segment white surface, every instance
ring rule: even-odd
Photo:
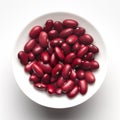
[[[120,34],[119,36],[120,30],[120,5],[119,0],[77,0],[69,0],[69,4],[67,0],[35,0],[0,0],[0,42],[1,40],[0,47],[0,79],[0,120],[27,120],[58,120],[97,120],[120,120],[120,92],[119,94],[120,88],[120,67],[119,69],[120,63],[120,53],[119,55],[120,47]],[[13,76],[12,71],[11,59],[14,45],[18,36],[21,31],[26,25],[28,23],[33,19],[40,15],[50,12],[54,12],[55,11],[64,11],[69,12],[78,13],[96,26],[103,36],[107,46],[108,56],[108,66],[109,64],[107,75],[105,81],[100,89],[91,99],[77,107],[69,109],[63,110],[54,110],[42,107],[34,103],[30,100],[22,93],[17,85]]]

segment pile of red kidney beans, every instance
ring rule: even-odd
[[[40,90],[44,90],[48,92],[50,94],[54,94],[59,95],[66,94],[69,98],[73,98],[74,97],[79,93],[83,95],[87,93],[89,84],[93,84],[95,81],[95,77],[93,73],[93,71],[94,71],[99,68],[99,63],[95,60],[95,56],[99,51],[98,47],[93,44],[94,39],[93,38],[90,34],[86,33],[86,29],[81,26],[79,26],[77,21],[72,19],[66,19],[62,21],[54,21],[50,19],[45,22],[45,24],[43,27],[38,25],[34,26],[31,29],[29,33],[29,40],[25,43],[24,48],[24,50],[20,51],[19,50],[18,57],[22,65],[24,65],[25,72],[29,73],[30,75],[29,80],[33,83],[34,87]]]

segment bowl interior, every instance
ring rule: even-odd
[[[107,64],[106,57],[106,51],[104,42],[100,34],[93,25],[86,20],[79,16],[69,13],[59,12],[55,12],[57,13],[52,13],[41,16],[37,18],[28,24],[23,30],[19,36],[16,42],[15,49],[14,47],[13,62],[13,71],[16,81],[18,85],[25,94],[26,95],[35,102],[41,105],[52,108],[67,108],[75,106],[84,102],[87,100],[96,93],[96,92],[100,87],[104,80],[106,72],[106,66],[107,68],[106,62]],[[59,96],[59,97],[54,95],[52,96],[48,95],[45,91],[40,91],[36,90],[33,86],[29,81],[29,74],[25,74],[23,66],[20,63],[17,57],[18,52],[21,50],[23,50],[23,47],[26,42],[29,38],[28,34],[31,28],[35,25],[41,25],[43,26],[46,20],[49,19],[53,19],[54,21],[58,20],[62,21],[68,18],[69,18],[77,20],[79,22],[79,26],[81,26],[85,27],[86,31],[86,33],[88,33],[92,35],[94,39],[94,44],[99,47],[100,52],[99,53],[96,57],[96,60],[99,62],[100,66],[99,70],[98,70],[94,72],[96,79],[96,80],[95,84],[91,85],[89,85],[87,94],[86,94],[83,96],[80,94],[75,97],[76,98],[70,99],[64,95],[65,96]]]

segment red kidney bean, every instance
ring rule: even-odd
[[[42,27],[37,25],[38,26],[34,26],[30,31],[29,36],[32,38],[37,38],[42,30]]]
[[[83,34],[85,35],[80,36],[80,39],[79,37],[80,42],[86,45],[88,45],[92,43],[93,41],[93,40],[92,36],[88,34]]]
[[[54,50],[53,51],[53,47],[51,47],[50,43],[47,48],[47,52],[51,55],[52,54]]]
[[[20,59],[21,64],[26,65],[28,62],[28,56],[24,51],[20,51],[18,54],[18,58]]]
[[[92,52],[88,52],[88,53],[84,55],[83,60],[86,60],[90,61],[94,59],[94,54]]]
[[[73,89],[75,84],[74,83],[72,80],[68,80],[63,84],[62,89],[62,91],[65,93],[67,93]]]
[[[75,68],[76,66],[80,66],[81,64],[81,59],[79,58],[75,58],[72,63],[72,67]]]
[[[88,85],[86,81],[87,80],[82,79],[84,80],[80,80],[79,83],[79,90],[82,95],[86,94],[88,89]]]
[[[45,84],[41,83],[35,83],[34,86],[35,87],[40,90],[45,90],[47,86]]]
[[[44,74],[42,78],[41,82],[47,84],[50,82],[50,75],[48,74]]]
[[[53,47],[57,46],[61,46],[64,41],[62,38],[56,38],[50,41],[50,45]]]
[[[65,64],[63,67],[62,72],[62,76],[66,79],[68,79],[72,69],[70,64]]]
[[[37,76],[41,78],[42,78],[43,74],[44,74],[43,71],[40,66],[39,66],[35,63],[33,64],[32,65],[32,69]]]
[[[57,81],[57,77],[53,77],[53,75],[50,79],[51,84],[52,83]]]
[[[34,54],[31,52],[29,53],[28,54],[28,59],[31,61],[33,61],[35,58]]]
[[[54,77],[58,76],[58,74],[62,71],[63,65],[60,63],[58,63],[52,70],[52,76]]]
[[[77,74],[78,79],[84,79],[85,77],[85,72],[83,70],[79,70],[78,69]]]
[[[50,19],[46,21],[45,25],[44,30],[47,32],[51,30],[53,26],[53,20]]]
[[[50,60],[50,54],[49,56],[48,52],[45,51],[41,53],[41,60],[45,63],[49,62]]]
[[[72,47],[73,52],[75,52],[79,50],[80,49],[80,45],[77,41]]]
[[[31,74],[33,75],[30,75],[29,80],[33,82],[33,83],[37,83],[41,81],[40,80],[35,74]]]
[[[62,93],[62,89],[61,88],[57,88],[55,91],[55,92],[57,95],[61,95]]]
[[[70,78],[71,80],[75,80],[77,77],[76,71],[72,69],[70,74]]]
[[[80,44],[80,49],[84,47],[86,46],[84,44]]]
[[[86,71],[85,74],[85,80],[89,83],[91,84],[95,82],[95,78],[94,74],[90,71]]]
[[[41,46],[37,44],[33,49],[32,51],[34,55],[38,55],[38,54],[42,53],[43,50]]]
[[[53,85],[52,84],[48,84],[50,85],[47,85],[47,92],[50,94],[54,94],[55,93],[55,89]]]
[[[77,57],[82,58],[88,51],[88,47],[86,46],[82,47],[77,53]]]
[[[61,22],[60,21],[56,21],[55,23],[54,21],[54,29],[58,31],[59,32],[61,32],[63,30],[63,26]]]
[[[64,52],[64,54],[69,54],[71,52],[71,48],[67,43],[63,43],[61,47],[61,48]]]
[[[78,94],[79,90],[78,86],[74,86],[74,88],[66,95],[70,98],[73,98],[74,97]]]
[[[91,68],[91,70],[94,70],[99,68],[99,63],[96,61],[94,60],[90,62]]]
[[[88,49],[89,51],[94,53],[98,53],[99,51],[98,47],[92,44],[90,44],[89,46],[88,44]]]
[[[85,29],[82,27],[76,27],[78,28],[74,29],[74,33],[75,35],[80,36],[84,34],[85,33]]]
[[[72,35],[68,36],[68,38],[66,40],[67,43],[71,45],[72,45],[77,42],[78,38],[76,35]]]
[[[70,63],[68,64],[72,63],[72,62],[76,56],[74,52],[72,52],[68,54],[65,59],[65,63]]]
[[[91,68],[91,65],[89,61],[82,61],[81,65],[82,67],[82,69],[87,70]]]
[[[30,52],[34,47],[36,43],[36,41],[37,40],[34,39],[30,40],[25,44],[24,49],[25,52]]]
[[[65,28],[67,29],[63,29],[60,33],[59,36],[63,38],[67,37],[73,33],[73,29],[71,28]]]
[[[58,35],[58,34],[57,30],[50,30],[48,33],[49,38],[52,39],[57,37]]]
[[[39,40],[40,46],[46,48],[48,45],[48,36],[46,32],[42,31],[39,36]]]
[[[50,60],[50,64],[53,68],[57,63],[58,61],[55,55],[55,54],[54,52],[51,56]]]
[[[60,59],[59,60],[63,61],[65,57],[62,51],[59,47],[55,47],[55,50],[54,48],[56,56]]]
[[[59,77],[58,78],[56,83],[57,87],[62,87],[63,83],[64,85],[65,79],[61,76]]]
[[[78,22],[76,20],[70,19],[66,19],[63,21],[63,25],[68,28],[76,28],[78,26]]]

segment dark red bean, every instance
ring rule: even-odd
[[[48,33],[49,38],[52,39],[57,37],[58,35],[58,34],[57,30],[50,30]]]
[[[85,35],[80,36],[80,39],[79,37],[80,42],[86,45],[88,45],[92,43],[93,41],[93,40],[92,36],[88,34],[83,34]]]
[[[66,19],[63,21],[63,25],[68,28],[76,28],[78,26],[78,22],[76,20],[70,19]]]
[[[75,35],[80,36],[84,34],[85,32],[85,28],[81,27],[77,27],[74,31],[74,33]]]
[[[41,53],[41,60],[45,63],[49,62],[50,60],[50,54],[49,56],[48,52],[45,51]]]
[[[85,72],[83,70],[79,70],[78,72],[77,70],[77,75],[78,79],[84,79],[85,77]]]
[[[77,76],[76,71],[72,69],[70,75],[70,79],[72,80],[76,80]]]
[[[47,32],[51,30],[53,26],[53,20],[50,19],[46,21],[45,25],[44,30]]]
[[[79,90],[78,86],[74,86],[74,88],[66,95],[70,98],[73,98],[74,97],[78,94]]]
[[[64,52],[64,54],[69,54],[71,52],[71,48],[67,43],[63,43],[61,47],[61,48]]]
[[[72,47],[73,52],[75,52],[79,50],[80,49],[80,45],[77,41]]]
[[[86,81],[87,80],[82,79],[84,80],[80,80],[78,84],[79,84],[79,90],[82,95],[86,94],[88,89],[88,85]]]
[[[71,45],[72,45],[77,42],[78,38],[76,35],[70,35],[66,40],[67,43]]]
[[[53,85],[52,84],[48,84],[50,85],[47,85],[47,92],[50,94],[54,94],[55,93],[55,89]]]
[[[34,86],[35,87],[40,90],[44,90],[48,87],[44,84],[42,83],[35,83]]]
[[[53,47],[51,47],[50,43],[47,48],[47,52],[51,55],[52,54],[54,50]]]
[[[33,49],[32,51],[34,55],[38,55],[38,54],[42,53],[43,49],[42,48],[38,43]]]
[[[62,72],[62,76],[66,79],[68,79],[72,69],[70,64],[65,64],[63,67]]]
[[[53,68],[57,63],[58,61],[55,55],[55,54],[54,52],[51,56],[50,60],[50,64]]]
[[[81,65],[82,67],[82,69],[87,70],[91,68],[91,65],[89,61],[82,61]]]
[[[20,59],[21,64],[26,65],[28,62],[28,56],[24,51],[20,51],[18,54],[18,58]]]
[[[52,83],[56,81],[57,81],[57,77],[53,77],[53,75],[50,79],[51,84]]]
[[[34,26],[31,30],[29,34],[30,37],[33,38],[37,38],[42,30],[42,27],[40,26]]]
[[[33,64],[32,65],[32,69],[37,76],[41,78],[42,78],[43,74],[44,74],[43,71],[40,66],[39,66],[35,63]]]
[[[77,57],[81,58],[88,52],[88,48],[89,47],[85,46],[83,47],[78,51],[77,56]]]
[[[57,95],[61,95],[62,93],[62,89],[61,88],[57,88],[55,91],[55,92]]]
[[[56,56],[60,59],[59,60],[63,61],[65,57],[62,51],[59,47],[55,47],[55,50],[54,48]]]
[[[28,54],[28,59],[31,61],[33,61],[35,58],[34,54],[31,52],[29,53]]]
[[[94,53],[98,53],[99,51],[98,47],[92,44],[90,44],[89,46],[88,44],[88,49],[89,51]]]
[[[42,78],[41,82],[47,84],[50,82],[50,75],[48,74],[44,74]]]
[[[46,48],[48,45],[48,36],[46,32],[42,31],[39,36],[39,40],[40,46]]]
[[[57,80],[56,84],[58,88],[59,87],[62,87],[63,83],[64,85],[65,80],[61,75]]]
[[[94,70],[99,68],[99,63],[96,61],[94,60],[90,62],[91,68],[91,70]]]
[[[63,38],[67,37],[73,33],[73,29],[71,28],[65,28],[67,29],[63,29],[60,33],[59,36]]]
[[[89,83],[91,84],[95,82],[95,78],[94,74],[90,71],[86,71],[85,74],[85,80]]]
[[[74,83],[72,80],[68,80],[63,84],[62,89],[62,91],[65,93],[67,93],[73,89],[75,84]]]
[[[72,63],[72,62],[75,58],[76,56],[74,52],[72,52],[68,54],[65,59],[65,63],[70,63],[68,64]]]
[[[72,63],[72,67],[74,68],[81,65],[81,59],[79,58],[75,58]]]
[[[54,29],[58,31],[59,32],[61,32],[63,30],[63,26],[61,22],[60,21],[56,21],[55,23],[54,21]]]
[[[37,83],[41,80],[34,74],[32,74],[31,76],[30,74],[29,80],[33,82],[33,83]]]
[[[50,41],[50,45],[53,47],[58,46],[60,47],[64,41],[62,38],[56,38]]]
[[[83,60],[86,60],[90,61],[94,59],[94,54],[92,52],[88,52],[88,53],[84,55]]]

